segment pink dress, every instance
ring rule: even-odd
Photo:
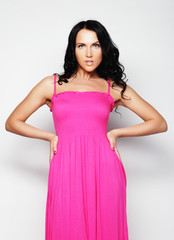
[[[114,100],[110,94],[110,80],[109,78],[108,92],[84,91],[85,92],[73,91],[67,91],[56,94],[56,73],[54,76],[54,93],[52,97],[52,104],[50,110],[53,116],[55,130],[58,137],[57,154],[53,156],[49,168],[45,223],[45,240],[128,240],[128,232],[126,206],[126,175],[123,165],[116,152],[112,150],[109,142],[107,138],[107,126],[110,112],[112,112],[114,105]]]

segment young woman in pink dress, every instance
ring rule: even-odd
[[[119,61],[119,50],[112,41],[105,27],[97,21],[89,20],[80,22],[74,26],[69,35],[64,65],[64,73],[47,76],[40,81],[10,115],[6,122],[6,130],[27,137],[43,139],[50,143],[49,171],[47,199],[45,217],[45,240],[128,240],[128,232],[126,206],[126,190],[127,182],[125,170],[118,150],[116,142],[119,137],[143,136],[167,131],[167,122],[156,109],[142,98],[124,80],[126,75],[123,66]],[[131,110],[144,120],[143,123],[123,128],[117,128],[107,132],[108,121],[110,113],[120,105],[126,107]],[[44,131],[25,123],[29,116],[45,104],[49,106],[53,117],[55,128],[55,133]]]

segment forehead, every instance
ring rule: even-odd
[[[76,42],[81,42],[88,43],[98,41],[98,38],[96,32],[91,30],[85,29],[81,29],[77,34],[76,38]]]

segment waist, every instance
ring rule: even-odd
[[[83,139],[95,139],[107,141],[106,140],[108,141],[107,136],[107,132],[101,132],[103,133],[95,132],[95,131],[91,133],[92,132],[71,132],[67,133],[66,131],[64,132],[56,132],[56,134],[58,137],[59,141],[62,140],[70,141],[76,138]]]

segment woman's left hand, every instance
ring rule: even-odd
[[[108,132],[107,133],[107,138],[110,143],[111,149],[114,151],[116,151],[116,153],[118,156],[121,162],[122,162],[121,157],[119,153],[116,145],[117,137],[113,134],[112,130]]]

